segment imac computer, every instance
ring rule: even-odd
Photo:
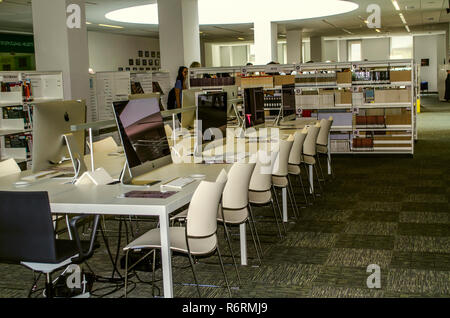
[[[122,182],[126,184],[135,184],[133,179],[159,167],[172,163],[171,153],[164,127],[163,117],[162,117],[159,106],[159,98],[154,97],[147,99],[137,99],[113,103],[114,112],[120,136],[126,156],[127,169],[123,175]]]
[[[182,108],[191,108],[197,106],[197,96],[203,91],[200,89],[188,89],[182,91],[183,96],[182,101]],[[194,129],[195,121],[197,114],[195,110],[191,110],[189,111],[183,111],[181,115],[181,127],[188,130]]]
[[[160,93],[151,93],[147,94],[141,93],[143,94],[136,94],[128,95],[128,99],[130,100],[141,99],[148,99],[157,98],[160,102]],[[161,102],[159,103],[160,111],[165,111],[164,107],[163,107]]]
[[[245,127],[248,128],[265,123],[264,102],[264,93],[263,88],[248,88],[244,90],[244,95],[245,117]]]
[[[33,137],[32,160],[32,171],[35,173],[52,168],[63,161],[71,158],[68,148],[65,142],[64,135],[71,133],[71,126],[86,123],[86,108],[85,101],[55,101],[36,104],[33,111]],[[71,139],[77,146],[83,157],[85,153],[85,131],[74,132]]]

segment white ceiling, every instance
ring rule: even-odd
[[[358,35],[384,35],[394,33],[407,33],[391,0],[352,0],[360,5],[359,9],[343,15],[279,24],[278,31],[281,37],[285,34],[287,30],[303,28],[305,38],[313,35],[332,36],[349,36],[343,29]],[[88,30],[92,30],[141,36],[158,37],[158,27],[149,25],[139,25],[115,22],[108,20],[104,17],[106,13],[117,9],[156,2],[156,0],[86,0],[87,20],[93,24],[88,26]],[[450,22],[450,14],[445,13],[449,5],[448,0],[397,0],[412,32],[422,32],[438,30],[448,30],[448,22]],[[4,0],[0,4],[0,31],[32,32],[31,0]],[[201,37],[206,41],[236,41],[238,37],[248,40],[253,40],[252,24],[243,24],[239,25],[229,25],[201,26]],[[369,4],[378,4],[382,9],[381,33],[377,33],[372,29],[368,29],[363,21],[368,15],[365,10]],[[101,23],[124,26],[124,29],[112,29],[96,26]]]

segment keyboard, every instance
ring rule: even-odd
[[[184,188],[186,186],[196,181],[195,179],[188,177],[180,177],[182,178],[177,178],[166,183],[162,185],[161,186],[161,190],[166,189],[173,189],[180,190]]]

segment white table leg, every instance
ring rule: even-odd
[[[311,195],[313,192],[314,194],[314,183],[313,166],[311,165],[309,165],[309,171],[310,187],[311,185],[310,190]]]
[[[241,257],[241,265],[245,266],[248,265],[247,256],[247,249],[246,230],[246,223],[244,223],[240,225],[240,237]]]
[[[331,139],[329,135],[328,142],[328,154],[327,152],[328,160],[328,174],[331,175],[332,175],[331,164]]]
[[[282,197],[283,215],[283,222],[287,223],[288,221],[287,203],[287,188],[282,188]]]
[[[89,139],[91,154],[91,171],[94,172],[95,170],[94,158],[93,141],[93,133],[92,128],[89,128]]]
[[[164,212],[164,214],[160,216],[160,228],[161,244],[162,264],[163,278],[164,298],[173,298],[173,292],[172,269],[171,258],[170,241],[168,233],[169,221],[168,214]]]

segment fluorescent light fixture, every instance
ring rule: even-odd
[[[394,6],[397,11],[400,11],[400,8],[398,3],[397,0],[393,0],[392,2]]]
[[[199,24],[201,25],[238,24],[249,23],[254,23],[255,17],[265,17],[263,19],[275,22],[301,20],[306,19],[322,17],[346,13],[358,9],[359,5],[349,1],[335,0],[321,0],[309,1],[306,5],[306,1],[290,0],[277,0],[276,5],[273,4],[273,0],[229,0],[225,1],[221,0],[198,0]],[[108,13],[104,16],[110,20],[127,23],[150,24],[158,24],[158,8],[156,3],[145,5],[132,7],[116,10]]]
[[[91,25],[93,23],[86,21],[87,26],[88,25]]]
[[[238,36],[238,40],[245,40],[245,38],[239,37]]]
[[[376,32],[380,33],[381,31],[379,29],[375,29]]]
[[[405,25],[405,27],[408,33],[410,33],[410,29],[408,25]]]
[[[102,24],[99,24],[99,26],[111,28],[123,29],[125,27],[113,25]]]
[[[404,24],[408,24],[407,23],[402,13],[399,13],[399,15],[401,19]]]

